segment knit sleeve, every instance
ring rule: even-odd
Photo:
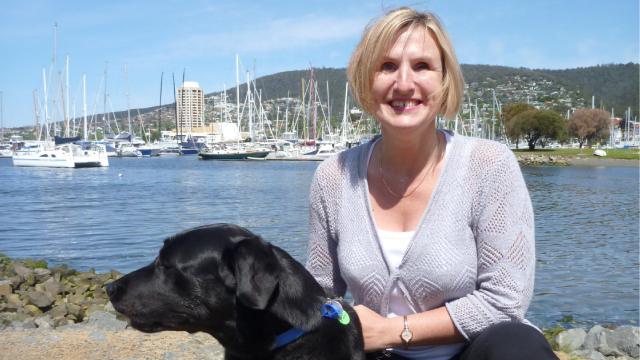
[[[330,214],[328,200],[331,196],[330,191],[336,187],[336,183],[340,177],[331,173],[332,166],[330,160],[326,160],[315,173],[310,189],[309,206],[309,233],[308,252],[306,268],[330,296],[345,296],[347,286],[341,276],[337,253],[338,242],[332,230],[333,220]]]
[[[491,325],[505,321],[522,322],[531,301],[534,283],[535,261],[535,247],[533,210],[529,194],[520,169],[513,153],[504,148],[491,147],[490,151],[481,151],[479,157],[484,156],[484,166],[488,169],[480,172],[472,213],[472,229],[475,235],[477,254],[477,281],[476,290],[464,297],[457,299],[446,304],[449,313],[457,328],[467,340],[473,340],[485,329]]]

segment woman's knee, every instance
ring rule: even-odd
[[[488,328],[475,340],[470,345],[462,359],[492,359],[496,360],[500,359],[534,359],[538,360],[547,359],[557,359],[545,337],[534,327],[526,324],[510,322],[504,322],[493,325]]]

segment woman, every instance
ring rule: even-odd
[[[556,359],[544,337],[523,319],[532,297],[535,262],[533,213],[529,196],[517,162],[511,151],[498,143],[461,136],[435,128],[435,115],[453,118],[458,111],[463,93],[463,78],[451,43],[439,20],[431,13],[421,13],[409,8],[399,8],[369,26],[352,56],[347,70],[352,92],[365,111],[379,119],[382,135],[368,143],[326,160],[316,171],[310,194],[310,237],[307,267],[321,285],[336,296],[343,296],[349,287],[357,305],[355,309],[362,323],[365,348],[371,358],[452,359]]]

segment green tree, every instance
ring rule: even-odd
[[[529,110],[520,113],[511,120],[511,126],[518,129],[523,135],[528,144],[529,150],[534,152],[536,143],[541,140],[546,141],[559,135],[564,127],[564,121],[560,115],[554,111],[550,110]]]
[[[522,103],[517,103],[510,105],[504,105],[502,108],[502,112],[501,116],[506,130],[506,136],[512,141],[516,143],[516,148],[518,148],[519,139],[523,135],[519,128],[515,126],[512,126],[512,121],[518,114],[535,109],[533,105]]]
[[[569,134],[577,138],[581,149],[586,142],[590,143],[596,140],[601,140],[609,138],[609,125],[611,120],[608,112],[600,109],[589,109],[587,110],[578,110],[573,113],[569,120],[568,125]]]

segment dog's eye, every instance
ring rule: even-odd
[[[168,264],[168,263],[161,261],[158,259],[156,259],[156,266],[164,270],[169,269],[171,269],[171,265]]]

